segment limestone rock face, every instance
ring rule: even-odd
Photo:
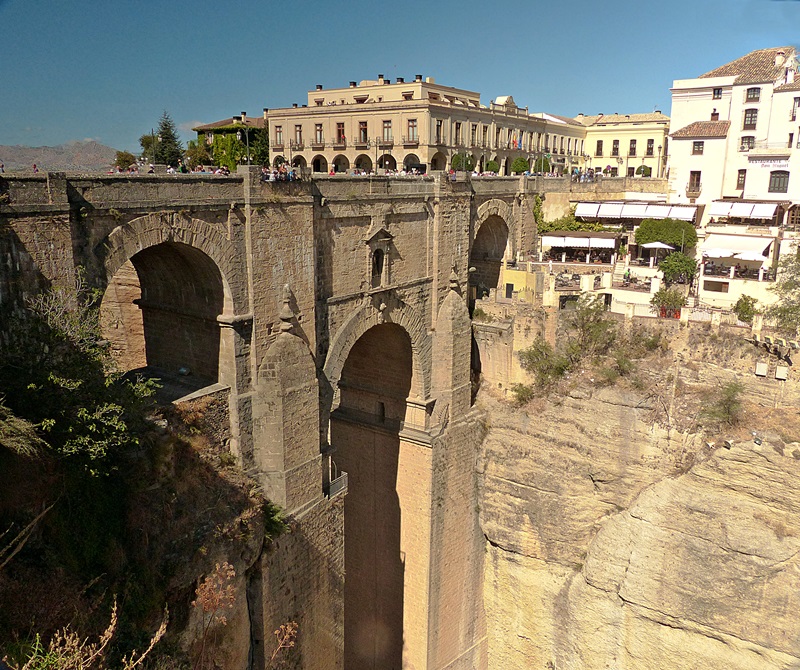
[[[488,542],[485,584],[490,668],[626,669],[657,668],[747,669],[800,667],[800,451],[767,441],[758,446],[751,440],[712,451],[690,466],[685,453],[702,453],[699,438],[652,426],[650,410],[611,388],[593,396],[565,398],[560,406],[546,405],[527,417],[514,410],[491,406],[492,426],[484,448],[482,523]]]

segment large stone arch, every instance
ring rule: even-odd
[[[332,338],[324,368],[325,376],[330,385],[333,394],[332,401],[338,397],[338,386],[344,365],[352,348],[362,335],[374,326],[388,322],[397,324],[405,330],[410,338],[412,350],[412,379],[411,396],[423,400],[429,398],[431,389],[431,344],[422,314],[417,310],[400,299],[378,294],[367,299],[357,310],[353,312]],[[380,309],[381,304],[386,305],[385,309]]]
[[[481,204],[478,208],[474,227],[470,241],[470,249],[473,245],[481,226],[491,217],[496,216],[503,220],[509,231],[509,240],[512,246],[510,250],[512,254],[516,251],[513,247],[516,238],[515,231],[515,225],[512,208],[510,205],[501,199],[493,198]]]
[[[512,209],[505,201],[495,198],[481,204],[478,208],[475,225],[470,240],[470,267],[475,269],[470,276],[470,305],[489,291],[498,287],[503,259],[514,257],[514,241]]]
[[[111,278],[136,254],[150,247],[169,242],[184,244],[203,252],[213,261],[221,273],[224,293],[224,316],[244,315],[247,311],[246,283],[241,264],[236,262],[237,255],[233,243],[217,228],[206,222],[173,212],[161,212],[146,215],[115,228],[107,237],[101,254],[104,264],[107,278]]]

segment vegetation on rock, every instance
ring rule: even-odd
[[[691,222],[667,219],[644,219],[636,231],[635,238],[637,244],[641,245],[649,243],[658,242],[670,245],[679,250],[694,248],[697,243],[697,234],[694,226]]]

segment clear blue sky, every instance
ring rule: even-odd
[[[647,112],[657,108],[669,114],[671,81],[698,75],[755,49],[795,44],[800,16],[800,2],[793,0],[578,0],[566,1],[404,0],[397,2],[290,0],[191,0],[0,0],[0,144],[41,146],[91,138],[118,149],[138,150],[138,137],[156,125],[163,110],[167,110],[188,140],[191,126],[246,112],[257,116],[264,107],[280,107],[305,102],[306,91],[318,83],[331,88],[384,73],[387,77],[433,76],[439,83],[479,91],[483,102],[510,93],[521,107],[564,115]]]

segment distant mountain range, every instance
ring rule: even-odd
[[[36,147],[0,145],[0,161],[4,164],[6,172],[19,171],[30,171],[35,163],[41,171],[106,171],[114,162],[117,150],[93,141],[76,141],[53,147]]]

